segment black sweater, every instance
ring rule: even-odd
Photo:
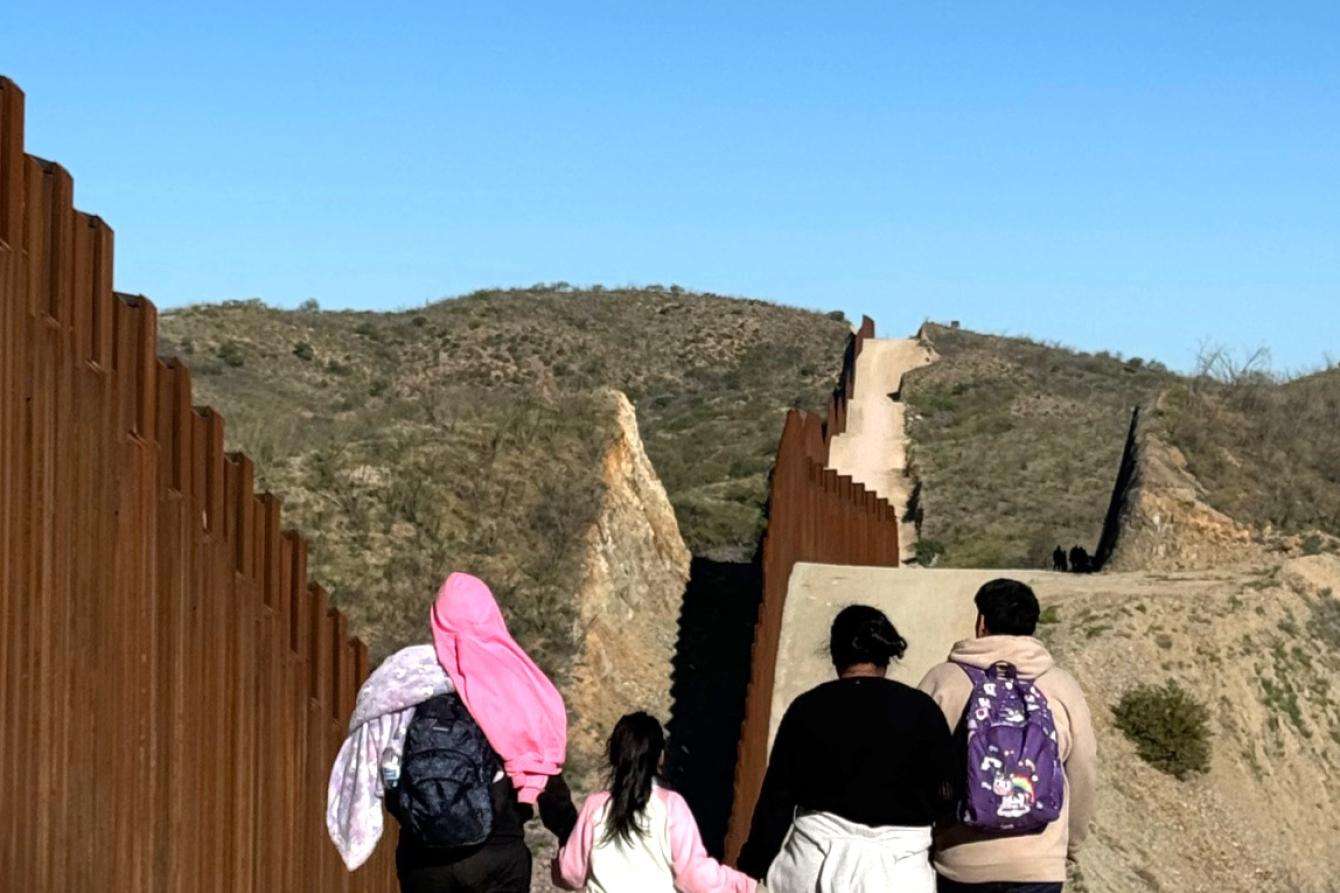
[[[739,858],[739,870],[762,879],[781,847],[796,810],[828,812],[867,826],[929,826],[952,808],[952,776],[955,754],[951,733],[939,706],[926,694],[896,681],[882,678],[856,677],[827,682],[798,697],[787,710],[779,727],[759,800],[754,811],[751,832]]]

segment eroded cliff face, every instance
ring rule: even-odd
[[[1109,570],[1177,570],[1239,564],[1264,557],[1263,543],[1250,527],[1213,508],[1205,500],[1203,489],[1189,470],[1182,451],[1165,443],[1153,430],[1145,430],[1139,437],[1138,457],[1121,515],[1121,528],[1114,553],[1105,568]]]
[[[603,458],[601,506],[588,535],[584,572],[574,594],[578,610],[578,648],[566,693],[571,718],[570,759],[577,785],[594,779],[610,729],[622,714],[642,708],[665,721],[669,718],[673,660],[683,596],[689,575],[691,556],[681,536],[671,503],[645,452],[633,405],[622,392],[604,391],[616,421],[616,434]]]
[[[1143,426],[1139,434],[1135,471],[1123,498],[1116,549],[1104,569],[1117,571],[1144,570],[1170,571],[1219,568],[1237,565],[1251,566],[1340,549],[1340,540],[1318,530],[1285,535],[1267,523],[1254,525],[1251,519],[1235,518],[1211,506],[1204,488],[1192,472],[1182,451],[1164,441],[1156,425]]]

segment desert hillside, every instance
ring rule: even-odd
[[[275,458],[289,459],[408,421],[439,426],[485,414],[501,422],[517,400],[549,403],[602,387],[618,388],[632,400],[651,459],[669,494],[692,552],[734,561],[751,556],[761,529],[767,477],[785,409],[792,407],[819,408],[832,386],[849,327],[839,314],[823,314],[757,301],[665,288],[578,290],[561,284],[521,289],[484,291],[397,313],[274,309],[255,301],[197,305],[163,314],[160,326],[162,352],[185,355],[195,373],[198,395],[226,412],[230,445],[247,449],[262,470]],[[442,475],[469,475],[475,458],[465,455],[440,469]]]
[[[251,301],[198,306],[164,315],[162,349],[189,355],[200,395],[227,414],[230,446],[252,453],[263,483],[283,495],[288,516],[312,535],[314,567],[377,653],[422,636],[421,612],[444,567],[471,567],[493,583],[518,634],[567,688],[574,715],[574,767],[580,784],[590,784],[603,729],[634,703],[670,712],[672,665],[684,655],[682,603],[692,564],[722,574],[755,552],[780,421],[788,406],[819,408],[832,385],[849,325],[824,314],[668,289],[577,291],[558,286],[477,294],[392,314],[276,310]],[[1288,889],[1326,893],[1339,866],[1333,769],[1340,761],[1340,713],[1328,680],[1340,667],[1340,539],[1339,375],[1333,370],[1287,381],[1256,369],[1175,374],[1159,364],[928,324],[920,333],[936,360],[904,377],[911,464],[922,536],[918,558],[941,567],[1040,568],[1058,543],[1093,548],[1109,507],[1133,407],[1142,409],[1131,478],[1119,504],[1120,535],[1108,574],[1064,578],[1046,603],[1044,637],[1089,693],[1104,754],[1101,811],[1073,887],[1087,891]],[[1139,721],[1129,719],[1127,698],[1144,692],[1157,716],[1169,683],[1185,698],[1171,713],[1204,715],[1196,743],[1176,739],[1177,759],[1196,756],[1194,768],[1170,767],[1139,753]],[[753,603],[742,589],[740,605],[726,606],[715,591],[695,595],[695,623],[721,629]]]
[[[922,334],[939,354],[937,363],[909,374],[902,391],[910,406],[914,473],[921,483],[922,533],[942,567],[1040,567],[1054,542],[1094,547],[1111,499],[1133,405],[1142,407],[1128,483],[1116,504],[1117,539],[1108,574],[1057,577],[1044,604],[1043,638],[1086,689],[1102,752],[1099,815],[1071,886],[1078,891],[1334,891],[1339,861],[1335,766],[1340,763],[1340,715],[1330,681],[1340,665],[1339,433],[1340,377],[1332,370],[1289,380],[1257,369],[1208,365],[1185,377],[1139,360],[1083,354],[1052,345],[928,325]]]
[[[1157,408],[1161,428],[1168,442],[1182,451],[1189,470],[1204,488],[1208,502],[1241,522],[1269,528],[1285,534],[1304,534],[1313,529],[1340,536],[1340,367],[1288,379],[1277,378],[1266,369],[1219,364],[1209,367],[1210,376],[1181,382],[1166,393]]]
[[[197,399],[223,411],[228,445],[255,458],[259,485],[282,496],[288,521],[311,536],[310,566],[377,657],[426,635],[426,611],[441,577],[450,569],[470,569],[491,584],[518,638],[565,688],[573,715],[573,763],[580,781],[614,719],[640,706],[669,717],[673,659],[691,554],[726,562],[752,558],[762,528],[768,476],[784,411],[795,405],[817,408],[828,394],[849,328],[841,318],[759,302],[662,289],[576,291],[561,285],[469,295],[400,313],[282,311],[251,301],[189,307],[162,316],[160,350],[185,355],[194,374]],[[723,618],[750,607],[752,593],[735,591],[740,607],[715,601]],[[718,658],[694,665],[708,673]]]
[[[580,290],[563,285],[485,291],[398,313],[283,311],[253,301],[194,306],[163,315],[161,348],[188,356],[201,398],[219,407],[229,420],[228,443],[255,456],[263,483],[283,494],[320,541],[336,529],[364,545],[361,555],[317,545],[314,567],[343,604],[354,592],[367,599],[364,632],[375,644],[399,640],[392,617],[372,617],[388,591],[423,586],[421,571],[398,572],[388,566],[408,560],[437,568],[445,554],[481,561],[519,600],[548,605],[561,590],[570,531],[584,525],[582,489],[596,486],[590,470],[606,423],[589,411],[589,395],[602,385],[620,389],[633,401],[648,455],[671,500],[684,540],[696,556],[747,561],[757,544],[781,415],[790,406],[818,408],[831,386],[848,324],[825,314],[668,288]],[[941,359],[906,379],[911,471],[920,484],[921,558],[948,567],[1041,567],[1056,544],[1094,547],[1108,505],[1132,408],[1144,408],[1142,433],[1168,449],[1205,505],[1259,532],[1340,532],[1340,371],[1281,381],[1259,367],[1208,366],[1195,376],[1179,375],[1154,362],[929,324],[920,333]],[[422,511],[392,493],[411,482],[417,502],[444,505],[432,494],[464,490],[451,498],[489,512],[485,531],[469,528],[462,513],[427,525],[406,514]],[[380,468],[388,501],[339,499],[336,490],[362,486],[352,468]],[[421,559],[408,559],[390,531],[411,532]],[[525,543],[516,555],[488,547],[490,542]]]
[[[947,567],[1043,567],[1056,544],[1094,550],[1111,496],[1133,407],[1143,408],[1141,438],[1170,453],[1190,497],[1244,526],[1259,540],[1277,534],[1340,533],[1340,372],[1333,370],[1293,379],[1274,376],[1267,368],[1242,369],[1211,362],[1194,375],[1179,375],[1154,362],[1102,353],[1089,354],[1023,338],[988,335],[928,323],[921,334],[940,357],[936,363],[908,374],[902,393],[909,407],[910,465],[920,483],[921,555]]]
[[[1174,572],[1126,572],[1073,578],[1068,595],[1044,600],[1043,639],[1081,682],[1092,708],[1101,751],[1098,813],[1073,889],[1092,892],[1285,890],[1324,893],[1340,889],[1340,800],[1340,709],[1333,682],[1340,665],[1340,557],[1319,555],[1224,569]],[[1161,732],[1176,745],[1162,769],[1139,755],[1137,742],[1120,728],[1122,698],[1147,686],[1159,690],[1171,681],[1190,699],[1177,706],[1184,716],[1190,703],[1203,708],[1205,722],[1198,737],[1166,712],[1170,703],[1155,698],[1152,710],[1133,723],[1136,732]],[[1205,748],[1202,769],[1186,768],[1194,761],[1193,737]]]

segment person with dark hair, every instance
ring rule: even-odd
[[[1057,545],[1052,555],[1053,567],[1053,571],[1066,572],[1068,568],[1066,553],[1059,544]]]
[[[665,749],[665,736],[659,721],[643,711],[621,717],[610,736],[607,752],[610,766],[610,788],[586,799],[573,830],[554,865],[554,880],[565,888],[593,893],[652,893],[658,891],[689,893],[754,893],[758,885],[753,879],[712,859],[706,852],[696,821],[683,797],[659,784]]]
[[[1033,636],[1041,611],[1031,587],[1012,579],[995,579],[983,585],[976,594],[976,637],[955,643],[947,661],[932,668],[918,686],[935,700],[947,721],[956,725],[959,744],[958,786],[962,792],[956,816],[936,826],[934,855],[941,893],[1060,893],[1066,878],[1066,865],[1084,841],[1093,812],[1096,781],[1096,742],[1086,701],[1075,679],[1056,665],[1044,645]]]
[[[738,860],[742,870],[764,880],[772,893],[832,893],[857,890],[897,890],[901,893],[934,893],[935,877],[928,858],[932,825],[951,805],[952,738],[945,719],[928,695],[886,677],[891,663],[904,655],[907,645],[886,615],[871,606],[853,605],[839,612],[830,629],[830,653],[838,678],[801,694],[788,708],[778,729],[750,833]]]

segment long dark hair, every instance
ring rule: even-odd
[[[625,715],[616,723],[608,743],[608,755],[611,771],[609,812],[606,818],[605,841],[612,842],[619,840],[630,844],[635,836],[644,832],[641,822],[644,811],[649,801],[665,747],[665,736],[660,723],[650,715],[641,711]]]

